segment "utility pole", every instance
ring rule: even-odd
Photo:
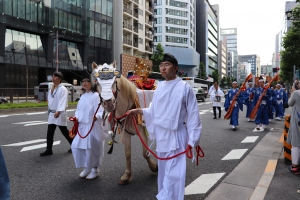
[[[296,67],[297,66],[293,65],[293,80],[295,80],[296,76]]]

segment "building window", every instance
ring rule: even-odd
[[[139,29],[142,30],[143,30],[143,25],[139,23],[138,26]]]
[[[178,28],[167,26],[166,27],[166,32],[169,33],[179,34],[183,35],[187,35],[188,31],[187,29]]]
[[[156,27],[155,28],[155,33],[161,33],[162,31],[162,27],[160,26]]]
[[[156,8],[158,9],[154,9],[154,14],[157,15],[161,15],[162,13],[162,8]]]
[[[154,39],[154,42],[162,42],[162,36],[160,34],[158,37],[157,35]]]
[[[143,11],[140,9],[138,9],[138,11],[139,15],[143,16]]]
[[[187,44],[187,40],[189,39],[185,38],[179,37],[170,36],[166,36],[166,42],[170,42],[177,43]]]
[[[142,38],[138,38],[138,40],[139,44],[143,44],[143,39]]]
[[[170,0],[171,1],[166,1],[166,5],[177,7],[183,8],[187,8],[188,3],[178,1],[174,1]]]
[[[170,9],[166,8],[166,14],[178,16],[183,17],[187,17],[188,12],[187,11],[183,11],[172,9]]]
[[[160,17],[156,18],[155,19],[155,23],[157,24],[161,24],[162,22],[162,18]]]
[[[178,19],[166,17],[166,22],[167,24],[171,24],[178,25],[187,26],[187,20]]]

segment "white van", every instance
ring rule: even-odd
[[[45,99],[48,100],[48,91],[50,91],[53,85],[53,83],[51,82],[42,82],[44,83],[40,83],[39,87],[38,96],[38,101],[45,101]],[[72,84],[66,83],[62,83],[68,90],[69,95],[68,96],[68,100],[70,103],[72,94],[71,90],[72,91],[73,89],[73,101],[79,101],[80,97],[80,93],[77,91],[76,90]],[[45,95],[47,96],[44,96]]]

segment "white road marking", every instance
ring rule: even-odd
[[[4,117],[2,118],[7,117],[10,115],[1,115],[0,117]]]
[[[217,181],[226,173],[215,173],[211,174],[203,174],[195,180],[189,185],[185,188],[185,195],[200,194],[205,194],[211,187],[217,183]]]
[[[47,145],[48,144],[45,143],[41,144],[29,146],[22,148],[20,152],[28,151],[32,150],[46,147]],[[61,141],[56,141],[52,144],[55,145],[59,145]]]
[[[65,110],[68,112],[75,111],[77,109],[71,109],[69,110]]]
[[[15,124],[26,124],[33,123],[44,122],[42,121],[26,121],[28,122],[24,122],[12,123]]]
[[[41,142],[45,142],[47,140],[45,139],[38,139],[34,140],[28,141],[16,143],[5,145],[2,146],[20,146],[30,144]]]
[[[226,155],[226,156],[221,159],[222,160],[228,160],[239,159],[246,153],[248,149],[235,149],[231,151]]]
[[[33,113],[28,113],[25,115],[32,115],[45,114],[47,112],[37,112]]]
[[[43,124],[47,124],[48,122],[49,121],[43,121],[45,122],[40,122],[34,123],[26,124],[23,126],[31,126]]]
[[[258,136],[249,136],[245,138],[241,143],[253,143],[260,137]]]

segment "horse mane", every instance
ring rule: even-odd
[[[123,76],[121,74],[121,76],[118,80],[121,82],[117,84],[118,88],[122,93],[123,94],[125,99],[132,99],[134,101],[137,96],[136,91],[136,86]]]

